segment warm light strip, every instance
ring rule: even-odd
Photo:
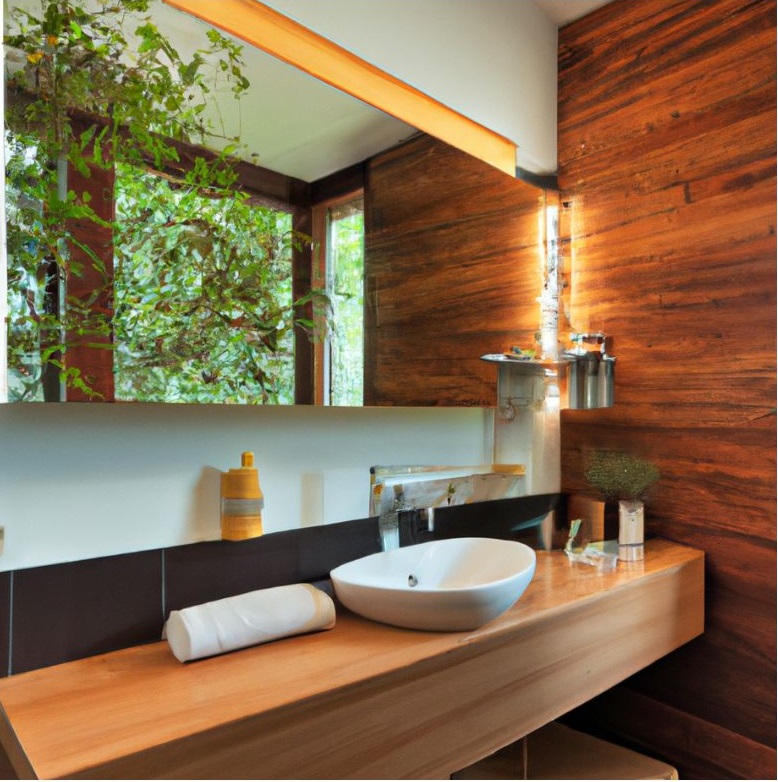
[[[163,0],[166,4],[195,16],[342,91],[470,154],[513,176],[516,172],[516,147],[514,143],[453,110],[257,0]]]

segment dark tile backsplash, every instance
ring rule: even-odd
[[[476,535],[487,537],[503,537],[518,540],[534,548],[541,548],[540,523],[549,513],[560,506],[560,494],[544,494],[517,498],[502,499],[440,508],[435,510],[435,523],[436,537],[449,538]]]
[[[288,533],[277,533],[239,542],[213,541],[165,549],[165,606],[167,611],[207,602],[228,596],[295,581],[296,556]]]
[[[165,611],[177,609],[253,590],[291,583],[308,582],[326,578],[333,567],[377,550],[379,546],[376,519],[361,520],[276,533],[241,542],[215,541],[165,549]]]
[[[0,573],[0,677],[135,645],[159,640],[168,611],[258,589],[291,583],[322,581],[339,564],[379,550],[377,519],[367,519],[271,534],[241,542],[213,541]]]
[[[302,537],[298,550],[299,559],[298,563],[299,573],[305,577],[300,580],[312,580],[328,576],[329,571],[341,564],[380,550],[380,540],[377,521],[375,518],[341,524],[331,524],[309,528],[306,535]]]
[[[158,639],[162,615],[161,589],[162,571],[161,551],[147,551],[27,569],[13,572],[12,662],[11,671],[17,673],[140,643]]]
[[[317,582],[326,587],[329,571],[337,565],[380,550],[377,518],[371,518],[270,534],[243,542],[213,541],[0,573],[0,676],[22,672],[117,649],[158,640],[168,611],[258,589],[298,582]],[[437,515],[435,537],[455,537],[468,534],[521,539],[533,546],[534,521],[553,508],[558,498],[555,494],[452,507]]]

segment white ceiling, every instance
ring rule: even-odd
[[[217,126],[223,127],[225,136],[239,135],[249,150],[260,150],[262,155],[252,158],[261,166],[310,182],[363,160],[398,143],[416,132],[414,128],[336,90],[248,45],[244,50],[245,72],[251,82],[250,92],[243,98],[241,113],[235,111],[231,93],[226,89],[214,103],[212,114]],[[168,35],[183,56],[189,56],[203,44],[206,24],[157,1],[153,12],[160,29]],[[604,4],[610,0],[531,0],[559,27]]]
[[[597,8],[612,1],[610,0],[532,0],[559,28],[589,13]]]
[[[242,100],[238,112],[230,90],[215,91],[210,114],[213,124],[223,130],[225,136],[239,136],[247,149],[261,151],[253,160],[260,166],[307,181],[313,181],[369,157],[377,152],[390,148],[417,131],[413,128],[339,91],[251,46],[244,46],[244,71],[252,85]],[[175,44],[182,57],[189,57],[204,44],[207,24],[157,1],[153,9],[155,23]]]

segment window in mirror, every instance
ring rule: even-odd
[[[326,405],[339,406],[362,406],[364,394],[364,217],[363,196],[359,194],[318,207],[318,220],[323,222],[323,235],[321,239],[321,255],[323,263],[319,270],[329,300],[330,316],[325,340],[318,353],[319,385],[323,390],[321,402]]]
[[[299,315],[300,296],[293,302],[293,254],[312,239],[293,230],[291,208],[269,203],[241,186],[209,190],[181,175],[161,174],[149,168],[116,161],[110,166],[93,167],[84,174],[66,166],[63,172],[39,157],[34,137],[5,132],[8,271],[8,401],[108,400],[198,403],[293,404],[295,399],[295,343],[311,332],[313,324]],[[59,234],[50,230],[58,204],[51,182],[59,177],[95,211],[80,221],[69,215]],[[327,300],[317,290],[307,290],[301,300],[317,305]]]
[[[253,203],[244,193],[213,194],[122,163],[116,169],[117,231],[114,240],[114,367],[116,399],[127,401],[292,404],[294,400],[294,325],[291,254],[294,238],[290,212]]]

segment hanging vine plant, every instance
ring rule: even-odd
[[[238,186],[235,161],[241,140],[225,137],[221,124],[205,116],[211,93],[228,89],[238,101],[250,85],[242,71],[241,46],[211,29],[202,48],[185,60],[152,21],[148,0],[109,0],[40,2],[38,12],[16,5],[6,18],[6,69],[7,93],[5,127],[8,225],[9,361],[12,394],[18,399],[40,398],[41,377],[47,366],[56,368],[59,381],[93,394],[88,375],[66,360],[75,343],[113,352],[118,391],[129,399],[162,401],[285,401],[290,392],[277,377],[279,355],[289,358],[293,326],[312,324],[294,317],[303,301],[291,301],[289,254],[293,243],[307,241],[267,209],[251,205]],[[73,188],[66,173],[81,181],[94,181],[99,170],[116,177],[116,216],[93,208],[92,186]],[[182,164],[180,143],[221,150]],[[96,283],[77,295],[69,290],[69,282],[88,274]],[[50,306],[51,292],[64,289],[64,306]],[[326,307],[326,297],[315,292],[309,296]],[[176,171],[174,178],[149,174]],[[113,249],[106,261],[106,235]]]

